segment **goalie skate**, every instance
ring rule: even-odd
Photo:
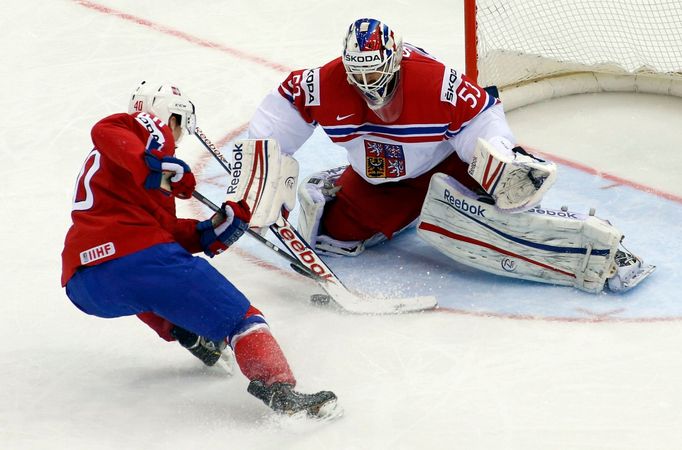
[[[270,386],[266,386],[262,381],[256,380],[252,380],[247,389],[248,392],[261,400],[268,406],[276,412],[290,416],[306,416],[310,418],[325,420],[331,420],[339,417],[343,414],[343,410],[338,404],[336,395],[330,391],[322,391],[312,394],[305,394],[294,390],[292,385],[281,383],[275,383]]]
[[[641,259],[623,248],[617,250],[614,261],[615,265],[615,274],[607,280],[608,289],[614,292],[624,292],[634,288],[655,271],[656,266],[644,263]]]

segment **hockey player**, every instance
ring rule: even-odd
[[[460,262],[503,275],[569,285],[596,292],[602,289],[607,278],[616,275],[615,248],[622,237],[614,228],[606,241],[591,242],[608,256],[599,263],[597,280],[586,284],[581,274],[546,276],[546,260],[534,261],[532,265],[542,273],[526,274],[522,255],[514,255],[514,270],[501,269],[502,258],[509,258],[503,243],[490,253],[490,244],[472,243],[479,230],[495,225],[433,211],[436,203],[449,203],[442,184],[433,185],[434,175],[442,174],[458,188],[448,187],[454,209],[463,202],[480,210],[489,209],[499,213],[505,225],[486,239],[499,239],[536,225],[551,228],[538,234],[543,239],[556,239],[552,230],[567,228],[559,223],[526,223],[526,212],[537,205],[556,177],[556,165],[533,156],[518,146],[505,118],[500,101],[465,75],[441,63],[422,49],[403,42],[396,33],[377,19],[363,18],[351,24],[344,39],[342,56],[314,69],[296,70],[262,101],[250,123],[248,133],[250,138],[275,138],[285,153],[292,154],[310,137],[316,126],[320,126],[333,142],[347,149],[349,166],[317,173],[304,180],[299,188],[300,205],[299,230],[309,243],[324,252],[345,255],[355,255],[415,223],[419,218],[435,214],[440,227],[419,226],[419,233],[428,242]],[[552,248],[553,253],[581,255],[589,260],[591,253],[582,248],[576,251],[567,240],[565,245]],[[643,273],[641,262],[628,253],[626,259],[631,267],[625,284],[633,285],[632,273]],[[469,222],[456,233],[447,233],[453,220]],[[584,272],[587,261],[576,256],[569,264]],[[450,251],[453,241],[464,247],[456,252]],[[585,220],[575,225],[579,237]]]
[[[175,157],[175,145],[185,133],[194,134],[195,122],[194,104],[173,85],[152,86],[142,83],[132,96],[128,113],[114,114],[99,121],[91,131],[94,147],[88,155],[78,177],[72,205],[72,225],[67,234],[62,255],[63,269],[61,282],[73,304],[85,313],[106,318],[137,315],[167,341],[176,340],[209,366],[216,363],[226,345],[232,346],[239,369],[251,380],[247,390],[277,412],[322,417],[336,411],[336,397],[332,392],[322,391],[315,394],[303,394],[294,390],[296,381],[284,355],[271,333],[263,316],[240,291],[205,260],[191,254],[203,251],[210,258],[224,251],[244,233],[251,215],[244,203],[225,202],[219,213],[204,221],[176,218],[174,198],[189,199],[195,189],[195,178],[187,164]]]

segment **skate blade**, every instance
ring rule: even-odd
[[[656,266],[652,265],[642,265],[636,273],[629,279],[623,283],[623,287],[622,292],[627,291],[635,287],[655,271]]]
[[[336,398],[327,402],[320,407],[316,415],[312,416],[313,419],[320,421],[332,421],[337,419],[343,416],[344,411],[338,402]]]
[[[214,366],[214,367],[218,368],[222,371],[228,376],[232,376],[235,371],[236,360],[235,362],[234,354],[226,349],[222,352],[221,356]]]
[[[343,415],[343,408],[338,403],[337,399],[333,399],[320,406],[317,412],[303,410],[292,413],[285,414],[283,420],[290,423],[303,423],[316,422],[314,423],[329,422],[338,419]]]

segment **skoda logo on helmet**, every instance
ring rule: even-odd
[[[377,53],[373,54],[361,53],[363,54],[357,54],[345,53],[344,56],[345,61],[351,63],[357,63],[378,62],[382,62],[383,60],[381,56]]]

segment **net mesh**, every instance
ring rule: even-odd
[[[682,0],[570,0],[558,2],[543,0],[477,0],[477,43],[479,82],[484,85],[494,84],[501,87],[564,73],[585,72],[624,73],[637,74],[642,73],[682,79]]]

